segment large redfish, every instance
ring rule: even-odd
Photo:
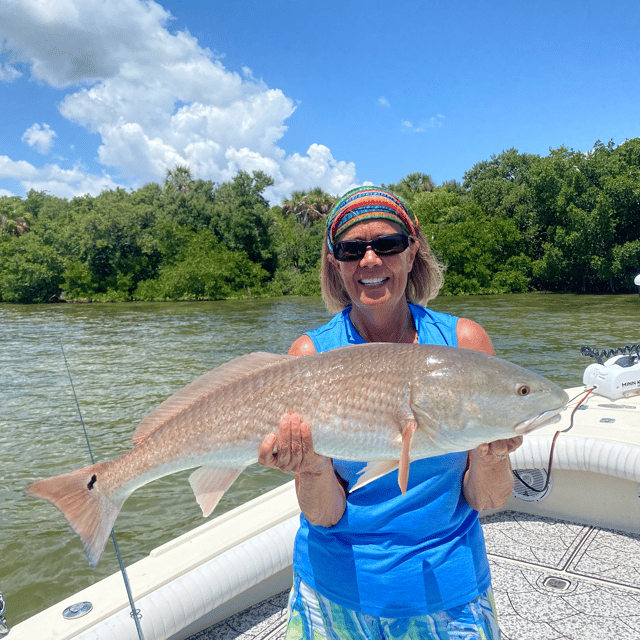
[[[524,434],[555,419],[569,399],[559,386],[540,376],[508,362],[480,352],[443,346],[374,343],[350,346],[302,358],[258,352],[240,357],[201,376],[158,406],[138,426],[133,436],[133,449],[116,459],[36,482],[27,489],[28,493],[48,500],[58,507],[81,539],[93,566],[99,560],[114,522],[125,500],[135,489],[158,478],[188,468],[201,467],[190,476],[190,484],[206,518],[218,502],[244,468],[257,461],[258,447],[268,433],[276,431],[283,412],[299,412],[311,428],[315,450],[326,456],[369,463],[361,483],[399,466],[399,484],[404,493],[411,460],[471,449],[481,444]]]

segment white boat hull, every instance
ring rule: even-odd
[[[552,467],[552,488],[540,502],[529,502],[512,496],[504,509],[536,514],[634,533],[640,532],[640,506],[638,498],[638,486],[640,482],[640,395],[613,400],[592,393],[582,407],[575,412],[573,426],[569,432],[560,434],[556,441]],[[569,427],[571,413],[577,401],[563,413],[561,422],[529,434],[521,447],[510,455],[514,470],[543,470],[545,476],[549,461],[549,454],[555,432]],[[587,392],[584,386],[566,390],[571,398]]]
[[[145,640],[181,640],[225,618],[290,587],[293,543],[298,526],[299,510],[292,481],[219,517],[152,551],[149,556],[127,568],[135,604],[142,614],[140,621]],[[11,628],[8,638],[16,640],[139,640],[120,573],[117,573]],[[92,602],[94,608],[85,616],[72,620],[63,619],[62,613],[68,606],[84,601]]]
[[[299,510],[293,486],[290,482],[156,549],[148,557],[127,568],[135,603],[142,613],[141,624],[145,640],[183,640],[225,618],[291,587],[293,542],[298,525]],[[613,400],[591,394],[584,409],[576,411],[572,430],[557,437],[552,469],[552,486],[542,500],[526,502],[516,497],[511,498],[504,509],[635,533],[640,532],[640,506],[638,500],[638,486],[640,482],[640,396]],[[8,637],[13,640],[134,640],[138,638],[121,578],[117,573],[14,627]],[[546,470],[554,432],[568,427],[573,403],[563,414],[562,421],[526,436],[523,446],[510,455],[515,470]],[[86,616],[73,620],[63,619],[64,608],[82,601],[90,601],[94,607]],[[573,397],[586,390],[580,387],[566,390]]]

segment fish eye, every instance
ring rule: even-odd
[[[517,388],[517,394],[522,397],[524,397],[530,394],[530,387],[526,385],[522,385]]]

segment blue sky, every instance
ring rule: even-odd
[[[121,186],[134,189],[150,181],[162,182],[167,168],[187,163],[195,176],[220,182],[231,179],[237,171],[262,169],[274,177],[275,184],[268,194],[273,205],[294,190],[319,186],[336,195],[362,183],[391,183],[416,170],[430,174],[436,183],[458,179],[475,164],[509,148],[541,155],[562,145],[586,152],[598,140],[619,144],[640,134],[640,7],[637,2],[541,1],[381,2],[258,0],[165,0],[161,4],[136,0],[0,0],[0,99],[4,116],[0,122],[0,195],[24,195],[32,187],[64,198]]]

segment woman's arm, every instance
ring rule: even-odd
[[[295,483],[298,500],[301,510],[311,524],[327,527],[335,525],[343,515],[346,505],[346,496],[345,491],[334,470],[332,460],[315,452],[310,428],[299,413],[287,413],[281,417],[278,433],[271,433],[264,440],[259,450],[259,463],[265,466],[277,468],[285,472],[295,472]],[[289,354],[298,356],[315,354],[315,348],[310,338],[304,334],[292,344]]]
[[[519,447],[522,443],[522,436],[497,441],[489,444],[483,444],[468,453],[468,467],[463,480],[463,494],[471,507],[478,511],[502,507],[508,499],[514,486],[514,481],[509,457],[509,453]],[[458,347],[482,351],[491,355],[495,354],[490,338],[484,329],[473,321],[460,318],[457,327]]]

